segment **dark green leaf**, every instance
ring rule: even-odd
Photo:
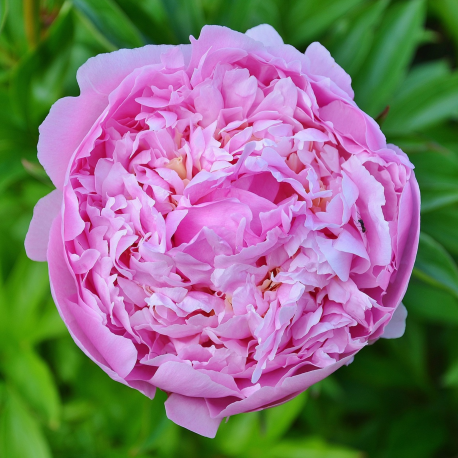
[[[355,15],[347,20],[346,26],[344,31],[336,36],[330,48],[331,53],[335,59],[350,75],[354,75],[358,71],[370,48],[374,38],[376,25],[379,23],[386,8],[390,0],[379,0],[375,2],[365,4],[359,9]]]
[[[275,0],[230,0],[221,2],[217,19],[220,23],[233,29],[244,33],[248,29],[263,23],[267,23],[278,29],[280,25],[279,20],[279,10]]]
[[[458,268],[454,261],[447,251],[437,242],[433,238],[423,232],[420,237],[420,243],[414,271],[417,276],[434,285],[442,287],[448,290],[458,297]]]
[[[405,297],[403,301],[407,309],[410,317],[418,318],[427,323],[432,322],[449,326],[458,326],[458,301],[456,297],[446,291],[424,283],[412,278]]]
[[[455,0],[431,0],[430,3],[430,7],[433,9],[447,29],[448,32],[454,41],[457,49],[458,49],[458,30],[457,26],[458,20],[458,2]]]
[[[188,43],[190,35],[198,36],[201,28],[205,24],[201,2],[198,0],[192,2],[187,0],[161,0],[163,7],[167,14],[172,28],[180,43]]]
[[[116,46],[122,48],[131,48],[143,46],[145,43],[141,35],[136,27],[113,0],[72,0],[75,7],[84,14],[107,39]]]
[[[443,378],[443,382],[444,386],[449,387],[458,387],[458,361],[455,361],[448,369],[444,375]]]
[[[390,107],[390,113],[383,127],[385,132],[389,134],[403,133],[422,130],[426,127],[436,124],[452,116],[458,115],[458,73],[451,74],[445,63],[438,61],[417,68],[412,72],[411,76],[407,77],[399,95],[394,100]]]
[[[345,448],[329,445],[319,439],[302,439],[304,440],[288,441],[284,441],[279,443],[262,455],[267,458],[341,458],[361,458],[364,456],[360,452]]]
[[[425,213],[422,216],[422,231],[432,236],[442,245],[456,257],[458,254],[458,241],[456,229],[458,226],[458,205],[451,205],[451,206],[440,208],[434,211]]]
[[[296,46],[301,46],[309,42],[316,37],[354,7],[363,1],[361,0],[298,0],[292,4],[291,9],[288,11],[286,19],[285,36],[287,42]]]
[[[133,2],[130,0],[117,0],[117,2],[124,12],[130,19],[144,36],[152,43],[161,44],[179,44],[179,39],[174,35],[173,28],[174,20],[169,21],[169,18],[161,0],[154,0],[138,2]],[[184,42],[188,42],[188,37],[186,37]]]
[[[438,413],[429,412],[427,409],[417,408],[408,411],[401,415],[397,415],[390,425],[388,437],[386,439],[387,443],[386,456],[393,458],[431,458],[443,443],[445,435],[445,425],[443,417]]]
[[[355,98],[359,106],[373,116],[381,112],[389,102],[392,95],[401,81],[413,56],[417,42],[417,38],[424,22],[425,10],[425,0],[409,0],[394,5],[389,8],[376,35],[373,45],[361,70],[354,78],[353,87],[355,91]]]

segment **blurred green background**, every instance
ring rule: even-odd
[[[0,458],[248,457],[285,458],[458,458],[458,192],[458,0],[110,0],[0,0]],[[239,415],[222,425],[215,440],[204,439],[167,421],[163,405],[165,398],[160,392],[154,401],[111,380],[76,347],[58,316],[50,295],[46,265],[26,260],[23,242],[35,202],[53,188],[36,159],[38,127],[57,98],[78,93],[75,77],[77,68],[91,56],[125,47],[137,47],[149,43],[187,43],[190,33],[197,37],[203,24],[222,24],[241,31],[265,22],[274,26],[286,41],[303,51],[311,41],[320,40],[352,77],[358,105],[378,119],[390,142],[400,145],[413,161],[422,192],[422,236],[417,263],[405,301],[409,314],[405,337],[394,341],[381,341],[361,352],[351,364],[287,404],[261,413]]]

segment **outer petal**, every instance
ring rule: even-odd
[[[200,59],[211,49],[210,53],[214,53],[221,49],[226,49],[240,52],[245,51],[246,53],[265,50],[263,44],[256,41],[252,38],[243,33],[237,32],[226,27],[207,25],[202,28],[198,41],[191,37],[192,49],[192,53],[191,60],[189,64],[189,69],[198,68]]]
[[[266,46],[276,46],[283,45],[284,43],[281,37],[278,33],[273,27],[268,24],[261,24],[246,31],[246,35],[256,40],[262,42]]]
[[[258,410],[273,405],[277,405],[283,403],[307,389],[312,385],[323,379],[345,364],[352,362],[353,354],[342,359],[336,363],[321,369],[314,370],[297,375],[288,377],[277,386],[273,387],[269,386],[264,386],[247,398],[242,400],[230,403],[222,406],[219,400],[208,399],[207,402],[209,406],[212,417],[218,418],[222,418],[240,413]]]
[[[206,437],[215,438],[221,419],[211,418],[205,399],[188,397],[172,393],[165,403],[166,413],[168,418],[177,424],[194,432]]]
[[[114,335],[95,318],[72,301],[76,296],[77,290],[75,280],[68,268],[63,249],[60,218],[55,218],[51,228],[48,255],[49,270],[52,295],[61,316],[77,345],[113,379],[127,385],[124,378],[133,367],[136,361],[137,352],[132,342],[120,336]]]
[[[102,54],[90,59],[78,70],[77,77],[81,92],[79,97],[68,97],[61,99],[54,104],[39,130],[40,134],[38,145],[38,158],[56,187],[62,190],[69,161],[74,152],[89,130],[106,106],[108,100],[107,95],[117,87],[123,79],[135,69],[150,64],[156,64],[161,62],[161,54],[174,46],[158,46],[150,45],[141,48],[129,50],[125,49],[106,54]],[[185,55],[185,64],[189,57],[190,46],[182,46],[181,48]]]
[[[391,339],[400,337],[404,334],[406,326],[407,311],[404,305],[401,302],[396,309],[390,321],[386,326],[382,335],[380,336],[383,338]]]
[[[354,93],[351,84],[351,78],[335,61],[327,49],[317,42],[314,42],[308,46],[305,52],[305,56],[310,60],[310,70],[312,74],[330,78],[335,84],[348,94],[348,95],[352,100],[354,97]]]
[[[39,200],[34,209],[32,219],[25,240],[25,249],[28,257],[35,261],[47,261],[47,252],[50,232],[53,221],[60,211],[62,203],[62,194],[60,190],[55,190]]]
[[[122,49],[111,53],[101,54],[89,59],[84,65],[80,67],[77,73],[77,80],[82,92],[87,90],[91,90],[100,94],[107,95],[111,92],[121,83],[124,78],[137,68],[148,65],[161,63],[161,55],[176,47],[172,45],[148,45],[143,47],[134,49]],[[186,66],[190,56],[190,45],[181,45],[179,47],[184,56],[184,63]]]
[[[386,141],[385,137],[378,126],[375,121],[355,106],[340,100],[336,100],[320,108],[320,116],[322,120],[332,122],[335,130],[343,136],[343,141],[348,138],[356,142],[364,148],[368,148],[372,151],[377,151],[386,147]]]
[[[185,394],[189,396],[217,398],[228,396],[240,396],[239,393],[233,390],[215,382],[207,375],[196,370],[187,364],[173,361],[169,361],[159,366],[157,371],[151,381],[156,386],[164,391]]]
[[[420,191],[417,181],[413,172],[412,173],[409,182],[405,187],[401,196],[399,211],[400,216],[398,226],[397,273],[393,283],[389,285],[387,292],[383,300],[385,306],[394,308],[400,303],[405,294],[412,271],[418,248],[420,232]]]

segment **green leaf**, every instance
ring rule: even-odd
[[[14,108],[30,131],[36,133],[38,127],[55,101],[63,95],[63,83],[70,59],[70,49],[73,39],[73,17],[70,5],[66,2],[61,9],[57,18],[49,29],[46,39],[42,41],[36,49],[24,57],[16,68],[12,76],[11,94]]]
[[[419,281],[414,277],[410,282],[406,295],[403,301],[408,311],[409,315],[422,320],[427,323],[435,323],[448,326],[458,326],[458,299],[447,291]]]
[[[263,439],[270,442],[273,442],[282,437],[291,426],[302,410],[306,401],[308,393],[304,392],[295,398],[279,406],[268,409],[265,411],[266,425],[266,433]]]
[[[52,375],[46,363],[31,349],[24,349],[18,346],[8,348],[5,352],[2,363],[2,367],[7,379],[15,388],[34,410],[41,414],[48,423],[51,428],[57,428],[60,420],[60,411],[61,409],[59,395]]]
[[[171,26],[174,31],[175,35],[180,43],[188,43],[190,35],[198,36],[202,27],[205,23],[202,6],[200,1],[178,0],[161,0],[163,7],[167,14]]]
[[[8,12],[8,0],[0,0],[0,32],[1,32],[6,21],[7,16]]]
[[[23,1],[6,0],[8,10],[7,13],[4,17],[4,21],[3,28],[0,35],[0,39],[5,38],[4,46],[6,46],[9,55],[12,59],[14,61],[27,52],[28,48],[24,24],[24,14]]]
[[[180,42],[172,30],[174,19],[170,21],[163,4],[161,0],[153,0],[138,2],[133,2],[130,0],[116,0],[119,6],[132,22],[139,30],[151,43],[162,44],[179,44]],[[189,42],[187,36],[185,42]]]
[[[297,418],[303,408],[307,398],[307,393],[303,393],[295,398],[279,406],[261,411],[238,415],[230,418],[227,424],[222,424],[218,433],[217,439],[222,452],[230,456],[258,456],[259,453],[263,453],[274,443],[283,436]],[[238,438],[234,442],[234,437]]]
[[[227,423],[221,424],[217,436],[219,447],[222,452],[230,456],[239,456],[244,450],[248,448],[251,442],[257,443],[255,439],[259,438],[260,424],[260,416],[258,412],[251,412],[230,417]],[[236,442],[234,439],[236,437]]]
[[[446,424],[442,416],[430,411],[426,406],[416,406],[402,413],[393,416],[393,420],[389,426],[389,431],[385,439],[386,443],[385,456],[392,458],[429,458],[436,455],[444,441],[446,432]]]
[[[118,5],[113,0],[72,0],[75,7],[89,19],[94,25],[111,43],[120,48],[133,48],[143,46],[145,42],[140,33],[136,27]]]
[[[425,0],[409,0],[394,5],[389,8],[376,35],[373,45],[361,70],[354,78],[353,85],[355,92],[355,98],[359,106],[373,116],[381,112],[390,101],[391,96],[401,81],[412,59],[417,44],[417,40],[423,24],[425,15]]]
[[[46,308],[46,311],[35,321],[35,328],[28,333],[27,339],[30,343],[35,345],[43,341],[60,337],[68,334],[68,331],[57,310],[54,302],[50,302]]]
[[[419,249],[415,265],[414,271],[417,276],[432,284],[446,289],[458,297],[458,268],[453,259],[445,249],[429,235],[422,233],[420,237]]]
[[[1,415],[0,432],[0,456],[7,458],[51,458],[51,453],[44,437],[36,421],[30,414],[21,400],[12,390],[8,390],[6,406]]]
[[[431,9],[435,12],[445,26],[449,34],[454,41],[457,49],[457,55],[458,53],[458,31],[457,27],[458,19],[458,2],[455,0],[431,0],[430,5]]]
[[[346,21],[347,23],[344,31],[336,36],[333,41],[334,45],[329,46],[332,55],[339,64],[351,75],[355,74],[360,68],[369,51],[375,35],[375,26],[379,23],[386,8],[390,0],[379,0],[375,2],[364,4],[357,12],[355,16]]]
[[[299,0],[293,3],[286,16],[285,41],[295,46],[300,46],[307,44],[354,7],[363,1],[361,0]]]
[[[278,30],[281,25],[279,20],[280,12],[275,0],[232,0],[221,2],[216,20],[222,24],[243,33],[248,29],[263,23],[268,23]]]
[[[458,254],[458,241],[456,228],[458,227],[458,205],[453,205],[447,207],[441,208],[434,211],[422,214],[422,231],[432,236],[451,253],[456,257]]]
[[[447,387],[458,387],[458,360],[453,362],[446,372],[443,377],[443,385]]]
[[[426,191],[422,193],[421,212],[424,213],[439,209],[449,205],[458,203],[458,184],[456,190],[436,191]]]
[[[400,94],[396,96],[391,105],[389,114],[383,127],[387,134],[407,133],[413,131],[420,131],[425,128],[431,126],[458,114],[458,73],[452,74],[445,63],[441,61],[437,61],[420,66],[414,69],[404,82]]]
[[[8,278],[5,287],[5,295],[4,300],[8,299],[9,303],[14,303],[14,307],[10,307],[6,304],[8,319],[8,327],[5,331],[8,335],[13,336],[20,341],[27,341],[29,333],[35,329],[39,308],[43,301],[50,296],[49,282],[46,264],[34,262],[28,259],[23,255],[17,261],[11,274]]]
[[[262,457],[269,458],[351,458],[364,458],[362,453],[344,447],[334,446],[327,444],[321,439],[318,438],[314,439],[313,439],[283,441],[273,446],[270,450],[266,450]]]

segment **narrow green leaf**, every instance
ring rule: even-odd
[[[0,32],[1,32],[6,21],[7,16],[8,12],[8,0],[0,0]]]
[[[221,3],[217,13],[218,15],[215,20],[221,24],[243,33],[248,29],[263,23],[267,23],[271,25],[280,32],[280,12],[275,0],[229,0]]]
[[[419,249],[414,270],[417,276],[432,284],[446,289],[458,297],[458,268],[453,259],[445,249],[429,235],[422,233],[420,237]]]
[[[51,458],[51,453],[47,443],[35,419],[31,416],[26,407],[21,400],[12,390],[7,390],[7,396],[6,405],[1,415],[0,432],[0,456],[7,458]]]
[[[353,84],[356,96],[356,100],[360,107],[371,115],[376,116],[390,101],[391,96],[401,81],[411,61],[417,44],[417,40],[425,18],[425,0],[409,0],[394,5],[389,8],[376,35],[374,43],[360,72],[355,76]]]
[[[173,31],[173,27],[161,0],[152,0],[140,2],[133,2],[130,0],[117,0],[118,4],[123,11],[149,42],[159,44],[178,44],[180,43]],[[185,42],[189,42],[187,36]],[[175,20],[172,17],[172,22]]]
[[[454,40],[458,56],[458,30],[457,26],[458,22],[458,2],[455,0],[431,0],[430,5],[431,9],[435,12],[445,26],[450,36]]]
[[[409,72],[399,88],[397,90],[391,108],[394,108],[394,104],[399,101],[401,102],[407,100],[421,88],[433,83],[438,79],[443,78],[450,74],[450,65],[444,60],[437,60],[421,64],[416,66]]]
[[[198,36],[201,29],[205,23],[202,6],[199,0],[192,1],[186,0],[161,0],[163,7],[167,14],[171,26],[180,43],[188,43],[190,35]]]
[[[266,422],[266,428],[265,441],[273,442],[282,437],[296,419],[304,407],[308,393],[304,392],[295,398],[279,406],[265,410]]]
[[[438,123],[453,116],[458,116],[458,73],[452,74],[445,63],[440,61],[423,65],[413,70],[412,75],[406,79],[400,92],[391,103],[389,115],[383,127],[387,134],[407,133],[413,131],[420,131],[425,128]]]
[[[345,30],[334,39],[335,44],[330,46],[331,53],[335,59],[350,75],[354,75],[358,71],[370,48],[374,38],[375,28],[382,18],[384,12],[390,0],[379,0],[375,2],[365,4],[358,10],[356,14],[347,21]]]
[[[294,2],[286,17],[285,37],[287,42],[295,46],[300,46],[307,45],[311,40],[316,38],[324,31],[355,6],[362,2],[362,0],[299,0]]]
[[[456,190],[438,191],[440,192],[429,191],[422,192],[421,212],[424,213],[432,211],[454,204],[458,203],[458,184]]]
[[[6,350],[3,358],[2,367],[7,379],[30,405],[35,410],[46,420],[51,428],[56,428],[60,420],[60,411],[61,407],[58,392],[53,377],[46,363],[31,349],[24,349],[16,346]]]
[[[58,16],[48,31],[47,37],[31,52],[24,57],[16,68],[12,76],[11,91],[13,106],[25,124],[31,132],[37,132],[37,128],[44,118],[54,102],[63,95],[63,83],[70,57],[70,47],[73,41],[73,15],[69,3],[65,3],[62,7]]]
[[[14,61],[26,53],[28,49],[28,46],[24,24],[24,14],[23,1],[7,0],[7,13],[4,17],[4,22],[2,32],[0,37],[5,37],[6,39],[4,43],[6,46],[10,56]]]
[[[364,455],[360,452],[349,449],[344,447],[334,446],[327,444],[321,439],[315,439],[295,440],[283,441],[273,446],[263,454],[263,457],[268,458],[352,458],[363,458]]]
[[[133,48],[143,46],[145,43],[140,33],[136,27],[124,13],[120,7],[112,0],[72,0],[75,7],[85,15],[106,38],[116,46],[120,48]]]

